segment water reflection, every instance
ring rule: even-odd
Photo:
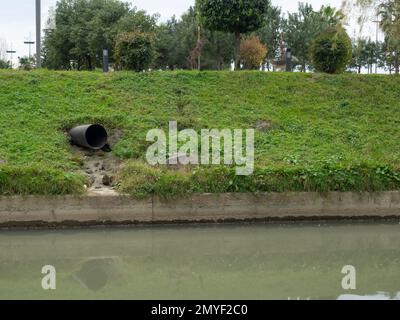
[[[98,230],[56,231],[0,231],[0,299],[43,299],[260,299],[398,299],[400,286],[400,226],[396,224],[366,224],[348,225],[339,224],[335,225],[245,225],[182,227],[164,227]],[[41,287],[41,270],[44,265],[53,265],[57,272],[57,290],[45,292]],[[357,289],[346,291],[341,288],[342,275],[341,270],[344,265],[353,265],[357,272]]]

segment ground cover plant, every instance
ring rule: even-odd
[[[400,78],[387,75],[324,74],[241,72],[205,72],[185,71],[140,73],[124,72],[105,74],[98,72],[58,72],[42,70],[29,72],[4,70],[0,72],[0,193],[4,195],[19,194],[71,194],[84,192],[85,179],[81,169],[84,159],[76,154],[68,142],[66,131],[76,125],[90,123],[102,123],[111,134],[118,132],[119,139],[113,146],[113,155],[123,161],[116,182],[119,190],[140,198],[156,194],[167,198],[187,195],[196,192],[331,191],[355,190],[360,191],[393,190],[400,189],[400,130]],[[145,152],[150,143],[146,141],[147,130],[158,128],[167,129],[170,120],[177,120],[179,129],[255,129],[255,173],[246,177],[235,176],[233,167],[194,167],[187,172],[151,167],[145,163]]]

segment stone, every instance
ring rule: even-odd
[[[113,178],[108,175],[104,175],[102,181],[103,185],[106,186],[111,186]]]
[[[265,132],[271,130],[273,125],[272,122],[273,121],[265,120],[258,120],[255,124],[255,129],[259,130],[257,131]]]

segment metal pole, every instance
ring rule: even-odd
[[[201,52],[199,49],[198,55],[198,59],[197,64],[198,62],[198,71],[201,71]],[[198,44],[200,47],[201,39],[201,27],[199,24],[198,29]]]
[[[292,72],[292,59],[291,48],[287,48],[286,53],[286,72]]]
[[[37,68],[41,68],[41,0],[36,0],[36,52]]]
[[[10,67],[12,70],[13,66],[13,54],[17,53],[16,52],[16,51],[12,49],[12,45],[11,44],[11,49],[6,51],[6,53],[10,54],[11,58],[10,56],[11,60],[10,61]]]
[[[109,72],[109,53],[108,49],[103,49],[103,72],[105,73]]]
[[[31,59],[31,45],[35,44],[35,42],[31,41],[26,41],[23,43],[29,45],[29,59]]]

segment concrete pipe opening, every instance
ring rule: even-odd
[[[71,142],[76,145],[94,150],[98,150],[103,148],[107,145],[108,136],[107,132],[104,127],[98,124],[90,125],[79,126],[72,129],[69,134],[71,139]]]

